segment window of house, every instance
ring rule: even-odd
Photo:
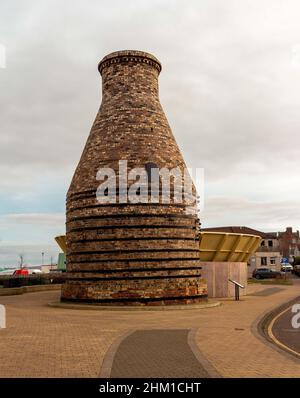
[[[261,246],[265,246],[265,241],[263,240],[262,239]]]
[[[261,264],[262,266],[266,266],[267,264],[267,257],[261,257]]]
[[[275,265],[276,263],[276,257],[271,257],[270,259],[270,263],[271,265]]]
[[[272,247],[273,245],[273,241],[272,240],[268,240],[268,247]]]

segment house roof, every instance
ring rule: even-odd
[[[214,232],[222,232],[235,233],[246,234],[257,235],[264,239],[276,239],[277,237],[277,233],[267,233],[244,226],[227,226],[223,227],[202,228],[201,231]]]

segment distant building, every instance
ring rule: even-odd
[[[251,257],[249,266],[251,266],[249,270],[252,274],[253,269],[260,267],[266,267],[280,271],[281,267],[281,261],[282,255],[280,249],[279,242],[277,237],[277,233],[268,233],[260,232],[262,240],[261,245],[257,250],[255,254]]]
[[[292,227],[287,227],[285,232],[278,232],[278,238],[280,250],[283,256],[287,258],[291,261],[293,261],[293,257],[295,256],[296,257],[300,255],[300,235],[298,230],[294,232],[293,233]]]
[[[59,253],[58,258],[58,260],[57,269],[61,271],[66,271],[66,257],[65,253]]]
[[[59,253],[58,258],[57,264],[45,265],[40,266],[41,271],[44,273],[54,272],[61,271],[65,271],[66,269],[66,258],[64,253]]]
[[[48,273],[54,270],[55,268],[56,270],[56,265],[52,264],[48,265],[42,265],[40,268],[43,273]]]

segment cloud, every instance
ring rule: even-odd
[[[296,200],[270,201],[257,201],[244,199],[240,199],[233,197],[211,197],[205,207],[203,214],[202,227],[229,226],[243,225],[265,231],[278,231],[282,230],[282,226],[291,226],[299,230],[300,220],[300,216],[298,211],[300,203]],[[244,223],[239,223],[242,218]]]
[[[163,0],[147,1],[103,1],[89,0],[88,5],[83,0],[61,1],[14,0],[1,4],[0,21],[0,43],[6,47],[6,69],[0,69],[0,108],[1,124],[0,147],[0,214],[4,217],[0,222],[1,239],[19,242],[50,242],[57,224],[57,231],[64,228],[59,220],[45,218],[45,214],[64,213],[65,195],[101,100],[101,81],[96,65],[102,57],[111,51],[132,48],[151,52],[161,60],[163,68],[160,78],[160,100],[188,165],[205,168],[205,209],[201,218],[205,225],[223,223],[256,225],[258,229],[282,229],[288,224],[299,225],[298,212],[300,154],[299,135],[300,65],[297,61],[300,42],[299,3],[295,0],[280,1],[268,0],[229,0],[225,2],[210,0],[184,2]],[[28,218],[12,219],[5,214],[28,214]]]
[[[61,225],[65,222],[65,214],[57,214],[53,213],[49,214],[36,213],[27,213],[25,214],[8,214],[0,219],[0,223],[5,225],[14,224],[19,224],[32,225],[30,226],[37,225],[41,225],[45,227]]]
[[[31,265],[41,265],[43,260],[45,264],[54,264],[57,262],[59,250],[57,246],[53,245],[16,245],[10,244],[4,245],[0,243],[0,266],[19,266],[19,255],[22,254],[24,258],[24,264]],[[42,252],[44,254],[42,257]]]
[[[53,262],[57,260],[57,255],[60,250],[54,240],[55,236],[65,233],[65,213],[26,213],[24,214],[8,214],[0,217],[0,265],[17,265],[18,257],[20,253],[24,254],[26,263],[41,264],[41,253],[44,252],[45,262],[50,262],[52,257]]]

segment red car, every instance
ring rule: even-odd
[[[26,269],[18,269],[14,271],[13,276],[25,276],[29,275],[29,271]]]

